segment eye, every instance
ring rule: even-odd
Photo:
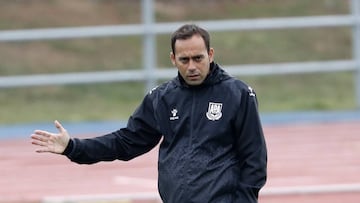
[[[197,55],[199,56],[195,56],[192,58],[195,62],[199,62],[205,57],[202,55]]]
[[[184,64],[188,63],[189,62],[189,58],[185,57],[181,57],[180,59],[179,57],[179,61]]]

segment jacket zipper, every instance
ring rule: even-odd
[[[190,185],[190,179],[192,172],[193,168],[192,163],[193,142],[193,130],[194,122],[193,117],[194,119],[195,103],[195,91],[193,90],[191,90],[191,102],[190,121],[189,128],[190,126],[189,132],[189,136],[188,149],[189,147],[188,154],[188,159],[186,164],[187,168],[186,180],[186,182],[185,182],[187,186],[184,188],[187,194],[190,190],[191,192]]]

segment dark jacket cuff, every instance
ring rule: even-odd
[[[64,155],[68,156],[73,149],[74,145],[73,141],[74,140],[70,139],[68,144],[63,153],[61,154]]]

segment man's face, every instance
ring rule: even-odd
[[[205,79],[209,72],[210,68],[210,64],[213,60],[213,55],[214,51],[211,47],[208,54],[203,38],[199,35],[194,35],[190,38],[185,40],[176,40],[175,45],[175,53],[171,53],[170,56],[173,65],[177,67],[180,74],[188,85],[200,85]]]

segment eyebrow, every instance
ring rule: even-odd
[[[189,57],[179,57],[179,60],[189,60],[191,58],[193,60],[197,59],[198,58],[202,58],[205,56],[202,54],[198,54],[200,55],[197,55]]]

